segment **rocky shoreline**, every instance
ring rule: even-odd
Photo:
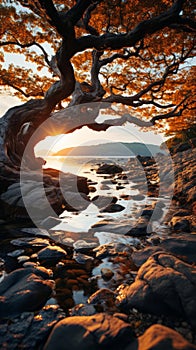
[[[69,236],[63,239],[62,232],[52,232],[46,228],[40,229],[21,223],[20,227],[5,221],[4,215],[1,227],[1,257],[0,264],[2,273],[0,287],[0,349],[42,349],[47,350],[56,349],[106,349],[110,346],[115,350],[180,349],[196,349],[196,264],[195,179],[196,148],[177,153],[172,156],[173,168],[169,168],[162,155],[156,156],[162,167],[164,194],[169,196],[173,183],[170,171],[174,172],[175,185],[172,202],[165,218],[165,235],[150,230],[151,219],[155,209],[157,215],[164,210],[164,206],[160,205],[160,187],[159,168],[154,159],[146,158],[137,159],[129,164],[129,171],[125,174],[117,169],[112,171],[112,180],[118,186],[123,186],[123,182],[130,179],[135,182],[135,188],[139,189],[138,200],[144,196],[146,189],[150,198],[159,198],[152,204],[145,206],[138,220],[129,227],[129,218],[122,222],[102,220],[93,226],[88,234],[98,235],[101,231],[109,234],[110,242],[99,245],[95,239],[83,240],[81,232],[80,239],[71,244]],[[6,213],[24,216],[27,215],[16,208],[21,196],[17,187],[15,193],[9,186],[1,197],[1,204]],[[62,206],[68,210],[73,210],[69,203],[61,201],[61,210],[55,198],[59,198],[57,178],[59,174],[54,170],[51,183],[51,170],[48,179],[48,194],[51,204],[57,212],[62,210]],[[117,210],[115,198],[109,204],[102,198],[94,198],[94,202],[100,205],[101,213]],[[88,202],[89,186],[94,187],[84,178],[80,178],[80,191],[86,199],[78,207],[78,211],[83,209],[83,204]],[[63,175],[67,191],[72,194],[73,201],[78,202],[74,195],[71,176]],[[12,202],[6,202],[6,198],[10,198],[12,192]],[[144,172],[141,168],[141,163],[145,173],[145,184],[143,180]],[[118,242],[114,237],[120,237]]]

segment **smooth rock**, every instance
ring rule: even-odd
[[[154,324],[145,331],[143,335],[138,338],[137,340],[126,347],[125,350],[192,350],[196,349],[196,346],[190,343],[182,337],[179,333],[172,329],[158,324]]]
[[[103,259],[110,256],[114,256],[119,254],[120,253],[125,252],[131,255],[132,251],[133,253],[133,249],[129,244],[125,244],[118,242],[119,243],[114,243],[110,242],[112,243],[102,245],[94,249],[94,251],[96,254],[96,258],[101,259]]]
[[[196,235],[189,234],[185,234],[179,235],[175,237],[170,237],[163,239],[160,245],[161,248],[166,250],[170,252],[183,260],[185,259],[187,262],[192,263],[196,263]]]
[[[117,197],[105,196],[98,195],[98,196],[93,197],[92,200],[93,204],[94,204],[99,208],[104,208],[109,205],[111,204],[115,204],[117,201]]]
[[[141,241],[137,238],[130,237],[122,234],[113,233],[109,232],[100,231],[95,233],[94,236],[98,238],[100,246],[101,245],[103,245],[111,243],[121,243],[127,246],[131,245],[137,247],[140,242]]]
[[[101,213],[107,212],[112,213],[121,211],[125,209],[125,207],[119,204],[109,204],[108,206],[100,210]]]
[[[135,308],[141,311],[158,315],[167,315],[185,318],[196,330],[196,315],[195,311],[196,307],[196,268],[165,252],[157,252],[146,261],[139,269],[134,283],[124,290],[124,295],[121,294],[117,299],[124,307]]]
[[[113,271],[107,268],[102,268],[101,271],[102,278],[106,280],[110,280],[113,276],[114,275]]]
[[[110,188],[111,187],[106,184],[102,183],[100,186],[100,190],[109,190]]]
[[[48,239],[38,238],[26,237],[22,237],[20,238],[11,240],[11,244],[15,245],[13,246],[30,247],[45,247],[49,245],[49,241]]]
[[[96,172],[98,173],[96,174],[114,174],[121,173],[123,170],[124,169],[119,166],[115,164],[104,164],[102,165],[98,168]]]
[[[35,236],[44,237],[50,237],[50,235],[48,231],[44,229],[38,228],[33,228],[35,227],[31,228],[31,227],[29,228],[22,228],[21,231]]]
[[[40,225],[42,225],[40,226],[48,230],[49,229],[50,229],[56,226],[62,222],[63,221],[59,219],[51,216],[48,216],[48,217],[41,221]]]
[[[148,259],[150,256],[159,251],[164,251],[162,250],[164,249],[159,246],[153,246],[151,247],[146,247],[143,249],[138,251],[134,251],[132,254],[132,258],[135,265],[138,267],[142,266]]]
[[[89,205],[90,204],[90,200],[88,196],[86,194],[78,192],[71,192],[67,191],[63,194],[64,202],[65,200],[64,209],[65,209],[69,211],[82,211],[86,209]]]
[[[144,216],[140,218],[139,219],[135,227],[132,227],[127,233],[127,235],[135,237],[140,237],[145,236],[151,233],[152,231],[151,224],[148,219],[148,218]]]
[[[91,226],[91,228],[93,231],[100,232],[107,232],[121,234],[127,234],[130,230],[132,226],[132,225],[130,222],[130,220],[121,220],[120,222],[116,220],[112,220],[112,219],[110,220],[103,220],[96,223]]]
[[[92,249],[96,247],[97,247],[97,243],[95,242],[87,242],[84,240],[80,240],[76,241],[73,245],[73,246],[75,250],[75,251],[79,252],[84,253],[88,251],[90,250],[88,249]]]
[[[37,255],[39,260],[48,260],[53,259],[58,260],[62,259],[66,257],[67,253],[65,250],[60,247],[56,246],[47,246],[38,252]]]
[[[85,264],[90,262],[90,263],[94,261],[94,258],[85,254],[83,254],[79,252],[74,252],[73,257],[74,260],[80,264]]]
[[[22,249],[17,249],[19,250],[15,250],[13,251],[8,253],[7,255],[11,257],[17,257],[24,253],[24,250]]]
[[[171,219],[170,223],[172,227],[173,230],[179,231],[190,232],[190,226],[189,217],[181,217],[175,216]]]
[[[114,304],[115,298],[115,293],[110,290],[106,288],[103,288],[98,290],[94,293],[88,298],[88,302],[89,304],[98,305],[102,305],[103,303],[108,304]]]
[[[27,311],[35,311],[40,309],[46,302],[52,293],[54,286],[54,281],[49,280],[50,275],[47,269],[41,268],[23,268],[14,271],[7,275],[4,279],[0,284],[0,314],[2,318],[10,317],[13,315],[17,315]]]
[[[97,312],[94,306],[89,304],[77,304],[77,305],[69,310],[69,315],[72,316],[90,316],[96,314]]]
[[[137,201],[140,201],[146,198],[144,197],[146,196],[139,194],[137,195],[132,195],[131,194],[130,199]]]
[[[67,349],[74,350],[88,350],[105,349],[110,347],[114,350],[121,350],[130,342],[134,339],[132,330],[129,324],[123,321],[116,317],[108,315],[103,313],[99,313],[92,316],[78,316],[66,318],[56,324],[43,350],[52,350],[56,349],[58,344],[58,350],[63,350]]]

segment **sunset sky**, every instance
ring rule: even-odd
[[[128,124],[122,127],[113,127],[109,128],[106,132],[97,132],[84,127],[82,129],[78,130],[71,134],[65,135],[61,135],[53,137],[48,137],[44,140],[40,142],[38,146],[36,146],[36,151],[37,155],[42,155],[44,150],[50,150],[50,152],[56,152],[63,148],[79,146],[84,145],[88,145],[104,143],[115,141],[124,142],[137,142],[155,144],[160,145],[164,140],[163,135],[159,134],[153,134],[155,133],[150,131],[146,132],[142,132],[138,127]],[[9,108],[22,103],[19,99],[13,96],[9,95],[4,92],[0,92],[0,113],[1,117]]]

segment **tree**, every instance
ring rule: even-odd
[[[99,108],[95,109],[94,120],[88,120],[87,111],[84,111],[84,124],[96,130],[106,130],[111,124],[106,121],[102,124],[97,124],[95,120],[100,108],[113,108],[117,103],[122,111],[122,117],[114,121],[113,124],[120,125],[127,122],[132,122],[144,127],[153,125],[171,132],[188,127],[194,123],[193,105],[195,68],[189,63],[194,54],[194,35],[196,26],[194,19],[194,2],[190,0],[163,1],[135,0],[82,0],[72,1],[32,0],[6,1],[1,0],[1,52],[0,56],[1,64],[0,84],[15,90],[17,95],[27,100],[23,105],[10,109],[1,120],[1,161],[11,167],[18,168],[26,145],[30,137],[43,121],[49,118],[55,123],[56,114],[50,114],[61,106],[62,102],[80,109],[85,102],[99,102]],[[6,69],[3,62],[7,53],[20,53],[25,55],[26,60],[36,64],[36,71],[12,64]],[[69,132],[78,127],[77,121],[68,118],[64,132]],[[48,69],[51,76],[43,76],[43,69]],[[28,133],[23,132],[24,128],[28,128]],[[133,117],[135,112],[140,118]],[[34,144],[32,144],[32,157]]]

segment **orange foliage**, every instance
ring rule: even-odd
[[[108,47],[102,54],[100,61],[116,54],[125,55],[129,52],[129,58],[119,57],[100,67],[99,78],[105,92],[104,99],[114,94],[135,97],[135,103],[125,108],[133,113],[133,109],[143,117],[147,119],[165,112],[161,106],[168,105],[178,105],[186,96],[186,100],[178,108],[186,107],[179,116],[167,119],[167,123],[158,120],[155,125],[164,129],[167,124],[167,132],[173,132],[190,126],[195,121],[193,100],[195,83],[195,69],[189,61],[193,56],[193,33],[174,28],[167,27],[151,35],[144,35],[144,40],[133,47],[127,48],[125,53],[124,49],[111,51]],[[1,38],[0,57],[0,66],[1,72],[0,85],[14,88],[19,98],[28,98],[32,96],[41,97],[55,80],[50,65],[51,57],[55,54],[61,43],[61,38],[54,28],[49,24],[46,14],[37,1],[6,1],[0,0],[0,21],[1,25],[0,34]],[[108,33],[127,33],[135,28],[140,22],[158,15],[167,9],[173,4],[172,0],[110,0],[101,2],[92,10],[89,26],[93,27],[100,36]],[[74,67],[76,80],[91,84],[92,49],[75,54],[71,61]],[[72,0],[65,1],[53,1],[58,11],[68,11],[76,2]],[[10,54],[24,55],[29,67],[16,60],[10,64],[5,64]],[[191,0],[185,2],[183,13],[193,19],[193,8],[194,4]],[[81,20],[75,28],[76,39],[88,34]],[[137,98],[137,94],[145,90],[151,83],[163,80],[160,85],[156,85]],[[171,72],[163,79],[168,67],[172,67]],[[134,54],[139,46],[141,46],[138,55]],[[167,113],[173,108],[168,107]]]

